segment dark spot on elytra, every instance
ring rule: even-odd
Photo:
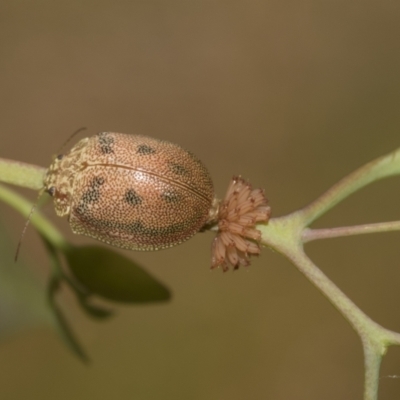
[[[178,193],[177,192],[168,190],[168,191],[163,192],[161,195],[162,199],[168,203],[178,203],[181,199],[181,195]]]
[[[63,154],[58,154],[60,155],[57,155],[56,159],[57,157],[57,160],[62,160],[64,156]]]
[[[123,226],[126,230],[133,234],[145,236],[152,238],[162,237],[175,234],[180,233],[184,231],[187,225],[186,223],[178,223],[163,227],[152,227],[144,225],[140,220],[138,220],[131,223]]]
[[[125,196],[125,201],[131,205],[134,206],[138,205],[142,203],[142,198],[132,189],[130,189],[126,191]]]
[[[183,176],[187,176],[190,174],[187,168],[186,168],[180,164],[174,163],[170,163],[170,167],[173,173],[174,173],[177,175]]]
[[[148,231],[148,230],[143,224],[140,220],[137,220],[132,223],[126,225],[127,230],[132,233],[140,233],[142,234]]]
[[[110,136],[107,132],[103,132],[98,134],[98,139],[100,147],[101,152],[104,154],[110,154],[114,152],[113,148],[114,142],[114,138]]]
[[[192,225],[192,222],[198,221],[198,216],[195,216],[192,220],[173,224],[166,226],[150,226],[145,224],[140,220],[136,220],[128,223],[119,221],[101,220],[96,220],[96,224],[98,228],[106,231],[111,230],[120,232],[123,234],[129,234],[139,236],[149,241],[158,240],[164,237],[179,235],[186,231],[188,227]],[[79,207],[75,209],[80,215],[80,219],[89,221],[91,216],[81,210],[78,210]]]
[[[81,195],[80,203],[84,204],[93,203],[97,202],[98,201],[100,197],[100,193],[98,189],[93,187],[83,193],[82,197]]]
[[[102,176],[95,176],[91,182],[89,189],[84,192],[81,197],[78,205],[75,209],[77,213],[81,214],[85,214],[88,210],[88,203],[97,203],[100,198],[100,189],[99,191],[100,186],[104,184],[105,180]]]
[[[157,151],[156,150],[149,146],[144,144],[137,146],[137,153],[141,154],[142,155],[146,155],[153,154]]]
[[[97,188],[102,185],[104,184],[105,180],[103,177],[99,176],[98,176],[94,178],[91,183],[91,187],[96,188]]]
[[[80,203],[76,208],[75,206],[75,211],[76,213],[81,215],[85,214],[85,212],[87,209],[83,203]]]

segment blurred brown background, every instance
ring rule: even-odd
[[[231,175],[239,173],[267,191],[275,217],[302,207],[347,173],[366,162],[400,146],[400,2],[390,0],[310,1],[176,1],[32,1],[4,0],[0,3],[0,108],[1,156],[46,166],[65,139],[80,126],[87,126],[90,134],[106,130],[144,134],[173,141],[196,153],[210,169],[218,194],[223,195]],[[170,304],[141,307],[115,306],[118,316],[102,324],[85,319],[77,308],[68,315],[93,361],[88,368],[75,359],[52,330],[44,328],[22,332],[0,345],[0,399],[80,399],[307,400],[362,399],[363,363],[360,342],[345,320],[296,269],[278,255],[265,249],[249,270],[225,273],[209,270],[211,234],[207,232],[171,250],[154,253],[129,253],[174,291]],[[400,291],[399,232],[318,242],[307,245],[307,250],[320,267],[371,317],[391,329],[400,330]],[[320,227],[400,219],[398,179],[390,179],[362,190],[317,222]],[[386,375],[400,375],[400,349],[391,348],[383,363],[380,399],[399,399],[400,379],[389,379]],[[21,258],[37,266],[35,272],[45,280],[49,263],[33,228],[26,235]],[[24,220],[4,205],[0,205],[1,218],[10,228],[14,245],[17,241]],[[56,222],[75,243],[93,243],[90,239],[72,237],[65,219]],[[44,211],[56,221],[50,205]],[[23,190],[33,201],[35,193]]]

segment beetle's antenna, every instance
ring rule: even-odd
[[[81,127],[70,135],[68,139],[64,142],[62,146],[58,149],[57,154],[59,154],[64,147],[69,143],[71,139],[77,135],[79,133],[87,129],[87,127]]]
[[[18,242],[17,248],[15,254],[14,261],[17,262],[23,238],[29,225],[32,216],[36,208],[41,196],[43,195],[45,188],[42,188],[40,191],[38,196],[36,200],[31,209],[25,224]]]

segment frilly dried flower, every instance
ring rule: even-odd
[[[212,268],[221,267],[225,272],[231,267],[236,270],[241,266],[250,266],[250,256],[260,254],[260,247],[258,243],[261,239],[261,232],[255,228],[256,223],[266,222],[269,220],[271,209],[262,189],[253,189],[251,185],[239,176],[233,178],[228,188],[225,198],[221,203],[218,210],[218,232],[212,244]]]

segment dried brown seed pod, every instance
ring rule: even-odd
[[[230,268],[237,269],[241,266],[250,266],[250,256],[257,255],[260,253],[260,249],[259,242],[261,238],[261,232],[255,228],[256,223],[268,222],[271,213],[271,209],[262,189],[253,189],[251,185],[239,176],[233,178],[229,186],[224,200],[220,204],[217,214],[218,228],[218,232],[212,244],[212,263],[211,268],[221,267],[225,272]]]

